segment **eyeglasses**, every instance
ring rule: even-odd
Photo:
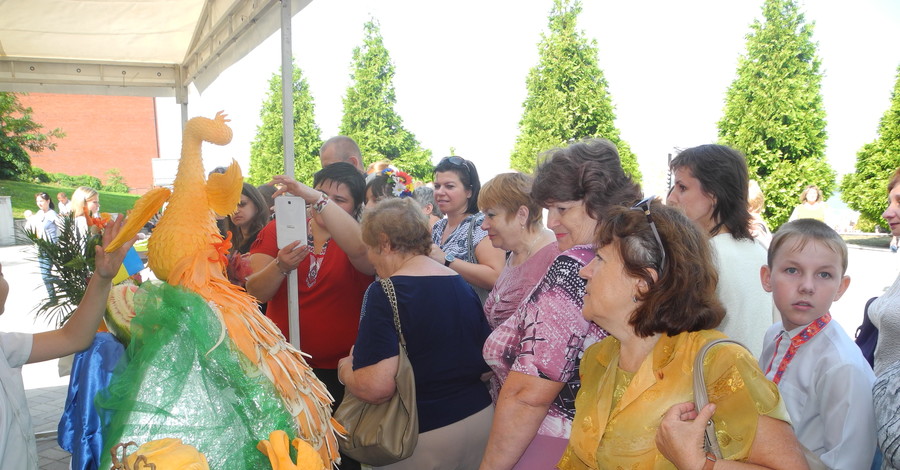
[[[658,275],[661,276],[664,269],[666,256],[665,249],[660,237],[656,226],[651,216],[650,205],[652,201],[656,199],[656,195],[651,195],[639,201],[632,206],[631,209],[642,211],[646,216],[650,227],[660,249],[661,255],[661,259],[658,268]]]

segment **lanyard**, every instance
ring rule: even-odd
[[[810,340],[823,329],[832,319],[830,312],[818,318],[806,327],[802,332],[791,339],[791,343],[776,371],[773,381],[776,385],[779,383],[787,367],[791,362],[800,346]],[[770,372],[781,341],[784,335],[780,335],[776,343],[775,350],[769,365],[766,371],[766,376]]]

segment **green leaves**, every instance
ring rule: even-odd
[[[842,197],[849,207],[861,213],[861,219],[873,224],[881,224],[882,219],[881,215],[887,204],[887,184],[893,173],[900,165],[900,67],[898,67],[898,74],[892,94],[891,105],[881,118],[878,130],[878,137],[872,142],[864,145],[857,154],[856,172],[845,176],[841,184]]]
[[[85,236],[78,233],[73,216],[69,215],[60,219],[57,243],[41,238],[35,231],[25,230],[26,237],[35,245],[39,257],[49,260],[53,280],[51,282],[55,295],[55,299],[48,299],[35,308],[36,315],[46,317],[58,327],[62,326],[74,312],[84,295],[88,281],[93,272],[95,256],[95,247],[101,243],[101,235]]]
[[[615,112],[604,75],[598,64],[597,41],[585,39],[584,32],[576,29],[577,18],[581,11],[581,3],[577,0],[555,0],[549,20],[550,36],[543,35],[539,46],[539,64],[530,70],[526,80],[528,96],[523,104],[524,111],[519,124],[520,132],[510,159],[510,167],[526,173],[533,172],[542,152],[566,144],[571,141],[589,137],[607,138],[618,147],[623,169],[638,182],[641,176],[636,159],[626,142],[621,139],[619,130],[615,126]]]
[[[31,115],[32,109],[21,105],[14,93],[0,92],[0,179],[19,180],[27,180],[30,174],[31,168],[30,156],[26,151],[39,152],[46,150],[55,150],[56,146],[54,139],[59,139],[65,137],[65,133],[58,128],[46,133],[39,132],[44,127],[33,120]]]
[[[259,185],[269,182],[273,176],[284,173],[283,123],[281,94],[282,90],[281,71],[272,75],[269,84],[269,90],[260,112],[261,123],[257,128],[257,133],[251,145],[249,179],[250,184]],[[321,168],[318,155],[322,143],[320,130],[315,121],[314,112],[315,106],[307,82],[303,79],[301,70],[295,65],[293,69],[293,85],[294,157],[294,166],[295,179],[308,184],[312,184],[312,175]]]
[[[393,165],[420,180],[429,181],[432,177],[431,151],[423,149],[413,134],[404,128],[402,119],[394,109],[396,98],[393,82],[395,70],[383,41],[377,21],[373,19],[364,24],[365,35],[363,45],[353,50],[353,71],[351,75],[353,81],[343,100],[344,107],[340,133],[354,139],[359,145],[365,165],[380,160],[391,160]]]
[[[828,198],[835,187],[835,174],[825,159],[825,113],[822,100],[820,62],[816,54],[817,44],[812,40],[813,26],[806,23],[793,0],[766,0],[763,9],[764,22],[755,21],[747,38],[747,54],[740,59],[736,77],[727,91],[724,115],[718,123],[720,142],[746,153],[751,178],[757,179],[766,197],[765,219],[774,230],[788,219],[794,206],[799,203],[799,193],[809,184],[816,184]]]

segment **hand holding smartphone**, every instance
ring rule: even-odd
[[[305,202],[302,198],[286,194],[275,198],[275,211],[276,227],[277,245],[279,249],[283,248],[287,245],[295,241],[301,241],[305,243],[307,239],[307,226]]]

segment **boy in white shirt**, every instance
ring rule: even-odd
[[[110,223],[104,232],[102,247],[96,247],[95,269],[82,300],[70,319],[60,329],[36,334],[0,332],[0,469],[38,469],[36,448],[30,414],[26,400],[21,371],[22,365],[62,357],[85,349],[90,346],[104,313],[113,278],[117,273],[127,252],[136,239],[130,241],[111,253],[106,253],[103,248],[115,237],[124,223],[126,217],[118,217],[117,221]],[[0,313],[2,315],[10,288],[0,266]]]
[[[845,274],[848,261],[847,245],[834,230],[822,222],[812,219],[799,219],[783,225],[775,234],[768,251],[768,264],[760,268],[763,288],[771,293],[782,320],[769,328],[765,336],[760,364],[767,377],[778,385],[800,442],[819,457],[831,469],[857,470],[870,468],[876,447],[872,387],[875,377],[860,351],[838,324],[831,321],[830,306],[842,296],[851,281]]]

